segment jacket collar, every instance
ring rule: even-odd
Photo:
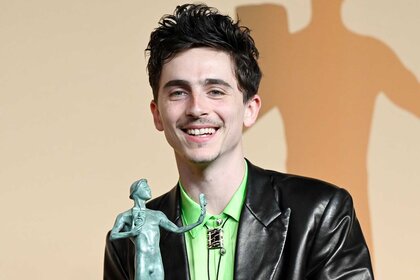
[[[245,206],[254,216],[261,224],[267,227],[276,219],[280,216],[282,212],[279,207],[279,194],[277,193],[277,189],[273,188],[273,184],[271,176],[267,176],[267,171],[264,170],[252,164],[248,161],[249,171],[249,177],[247,187],[247,193],[245,202]]]
[[[286,239],[290,214],[290,209],[282,210],[279,203],[280,199],[280,194],[277,187],[274,182],[270,172],[255,166],[248,162],[249,172],[246,201],[242,211],[238,232],[235,261],[235,274],[234,279],[277,279],[283,267],[282,260],[283,251]]]

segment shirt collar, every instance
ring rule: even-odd
[[[189,232],[194,239],[199,232],[203,229],[205,224],[210,220],[208,219],[220,218],[224,219],[228,217],[232,218],[234,221],[239,222],[241,211],[245,200],[246,194],[246,185],[248,177],[248,166],[245,160],[245,171],[244,176],[241,183],[239,187],[231,199],[228,204],[220,215],[211,215],[207,213],[205,217],[204,222],[191,230]],[[185,226],[196,222],[201,212],[200,205],[190,198],[184,189],[180,181],[179,182],[181,197],[181,208],[182,220]]]

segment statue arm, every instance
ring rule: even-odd
[[[200,194],[199,198],[200,200],[201,212],[197,222],[186,226],[180,227],[179,227],[173,223],[163,214],[161,215],[165,216],[160,220],[160,226],[169,231],[177,233],[183,233],[190,230],[199,225],[204,221],[204,218],[206,214],[206,209],[205,207],[207,204],[204,194]]]
[[[131,221],[129,213],[126,212],[119,215],[118,216],[111,231],[110,238],[112,240],[123,238],[125,238],[135,236],[139,234],[141,227],[132,227],[130,221]],[[122,231],[126,228],[130,228],[130,230],[126,231]]]

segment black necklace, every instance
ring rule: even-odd
[[[218,228],[209,229],[206,224],[205,226],[207,229],[208,246],[207,263],[208,280],[210,280],[210,250],[216,249],[220,249],[220,253],[216,273],[216,280],[218,280],[219,273],[221,261],[222,256],[226,253],[226,251],[224,247],[223,230],[224,226],[229,218],[229,215],[223,223],[221,219],[216,220],[217,225],[222,226]]]

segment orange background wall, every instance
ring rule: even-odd
[[[150,33],[163,13],[171,13],[178,1],[93,1],[0,1],[0,219],[2,226],[0,237],[0,279],[101,279],[104,238],[117,213],[131,206],[128,196],[130,182],[145,176],[152,185],[154,197],[176,184],[177,176],[172,154],[162,135],[154,130],[148,107],[151,96],[145,71],[146,60],[143,53]],[[415,279],[420,272],[418,268],[420,245],[417,241],[420,228],[418,221],[420,186],[420,59],[419,2],[411,0],[293,0],[271,1],[269,6],[260,4],[267,1],[207,1],[235,18],[238,13],[244,23],[252,28],[260,51],[264,78],[261,88],[264,109],[257,124],[244,134],[246,155],[255,163],[270,168],[324,178],[347,188],[353,195],[359,216],[373,252],[378,279]]]

